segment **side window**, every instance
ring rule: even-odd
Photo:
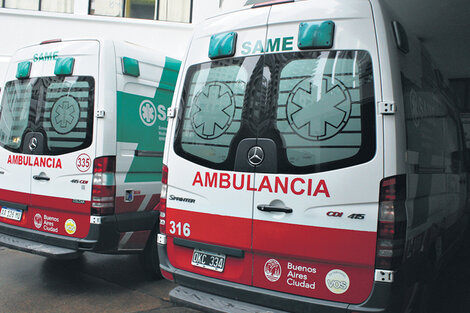
[[[454,131],[445,129],[449,126],[452,128],[457,125],[449,125],[449,111],[445,99],[437,92],[435,92],[433,88],[424,86],[420,87],[415,85],[409,80],[406,77],[402,76],[405,109],[407,148],[409,156],[408,161],[413,167],[416,172],[442,172],[446,171],[446,159],[451,146],[454,146],[455,141],[459,140]]]

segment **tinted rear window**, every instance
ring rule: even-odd
[[[58,77],[54,76],[12,81],[6,83],[0,111],[0,146],[14,152],[23,152],[24,139],[25,135],[31,132],[39,132],[44,135],[43,154],[56,155],[83,149],[90,145],[92,140],[94,95],[94,79],[90,77]]]
[[[376,154],[374,89],[371,59],[366,51],[327,51],[323,52],[298,52],[230,59],[195,65],[189,68],[183,92],[182,106],[174,151],[189,160],[215,169],[234,170],[237,147],[242,140],[248,138],[266,138],[274,141],[277,152],[277,171],[281,173],[310,173],[350,166],[368,161]]]

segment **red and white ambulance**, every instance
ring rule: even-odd
[[[214,310],[229,311],[236,299],[269,310],[277,309],[293,312],[399,312],[413,307],[444,256],[457,241],[465,226],[466,181],[463,169],[464,148],[461,127],[455,107],[444,88],[445,84],[423,47],[378,0],[335,0],[331,1],[269,1],[209,19],[195,30],[182,70],[171,112],[164,156],[159,245],[160,267],[164,277],[181,285],[171,295],[176,300],[202,303]]]
[[[162,160],[166,129],[166,112],[171,103],[180,62],[156,51],[125,42],[91,38],[87,39],[53,40],[19,49],[11,59],[2,92],[0,119],[0,245],[50,257],[71,258],[84,251],[111,253],[141,253],[145,250],[145,258],[154,270],[158,270],[158,259],[156,255],[156,231],[159,213],[155,209],[160,197]]]

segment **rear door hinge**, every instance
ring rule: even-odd
[[[99,118],[104,118],[105,116],[105,111],[103,110],[98,110],[96,113],[96,117]]]
[[[167,117],[170,118],[174,118],[176,114],[176,110],[172,107],[170,107],[169,109],[168,107],[167,113]]]
[[[379,113],[384,115],[388,115],[395,114],[396,112],[396,104],[393,102],[378,102],[378,105]]]

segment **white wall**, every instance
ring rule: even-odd
[[[144,46],[159,50],[169,56],[179,59],[183,57],[191,36],[194,25],[220,11],[219,0],[194,0],[193,9],[193,24],[167,22],[139,19],[92,16],[88,15],[88,0],[75,0],[75,14],[64,14],[45,12],[9,9],[0,9],[0,83],[3,83],[9,59],[16,50],[24,46],[38,43],[45,40],[60,38],[81,38],[85,37],[92,38],[98,37],[130,41]]]

